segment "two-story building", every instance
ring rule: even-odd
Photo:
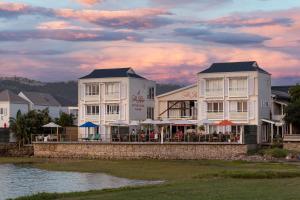
[[[208,68],[198,73],[198,88],[199,92],[198,101],[198,120],[211,122],[208,126],[206,132],[211,133],[229,132],[241,135],[240,136],[239,143],[261,143],[264,136],[267,132],[267,124],[265,124],[263,120],[269,120],[271,116],[271,75],[257,65],[256,61],[251,62],[242,62],[214,63]],[[221,125],[224,120],[231,125],[228,126]]]
[[[86,122],[92,122],[100,126],[98,131],[103,141],[110,141],[113,124],[123,124],[129,126],[132,121],[139,121],[146,120],[146,118],[154,118],[154,102],[156,87],[155,82],[147,79],[135,73],[133,69],[129,68],[117,68],[113,69],[99,69],[95,70],[88,75],[79,79],[78,86],[78,104],[79,108],[78,119],[78,125],[82,124]],[[85,133],[81,128],[79,137],[84,137]]]

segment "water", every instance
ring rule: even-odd
[[[56,192],[60,193],[65,192],[85,191],[97,189],[111,188],[115,188],[127,186],[132,186],[158,183],[158,181],[149,181],[133,180],[121,178],[116,177],[105,174],[99,173],[88,173],[66,172],[47,171],[28,166],[5,164],[0,166],[0,200],[4,200],[8,198],[15,198],[21,196],[32,195],[41,192],[47,192],[51,193]]]

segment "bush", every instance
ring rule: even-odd
[[[271,149],[266,149],[262,151],[263,155],[271,156],[275,158],[284,158],[288,155],[288,151],[284,149],[278,148],[269,148]]]

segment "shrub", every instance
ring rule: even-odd
[[[288,151],[284,149],[278,148],[270,148],[272,149],[267,149],[263,151],[263,154],[266,155],[271,156],[277,158],[284,158],[288,155]]]

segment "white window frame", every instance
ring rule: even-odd
[[[86,105],[86,115],[90,116],[93,115],[99,115],[100,111],[100,109],[99,105]]]
[[[248,112],[248,102],[246,101],[234,101],[233,103],[233,101],[229,103],[229,110],[230,112],[234,112],[243,113]],[[234,103],[236,104],[231,104]]]
[[[147,119],[154,119],[154,108],[152,107],[147,107]]]
[[[106,115],[115,115],[120,114],[120,105],[118,104],[106,104]]]
[[[207,79],[206,82],[205,87],[206,87],[205,89],[206,93],[216,92],[219,93],[223,92],[224,86],[224,82],[222,78],[217,78],[219,79]]]
[[[86,96],[94,96],[99,95],[99,84],[95,83],[87,83],[89,84],[85,84],[85,92]]]
[[[108,95],[112,95],[119,94],[120,92],[120,83],[116,82],[109,82],[111,83],[106,83],[105,86],[105,94]]]
[[[224,111],[224,102],[207,102],[207,112],[210,113],[223,113]]]
[[[153,87],[152,87],[148,88],[147,100],[148,99],[153,100],[155,97],[155,88]]]

